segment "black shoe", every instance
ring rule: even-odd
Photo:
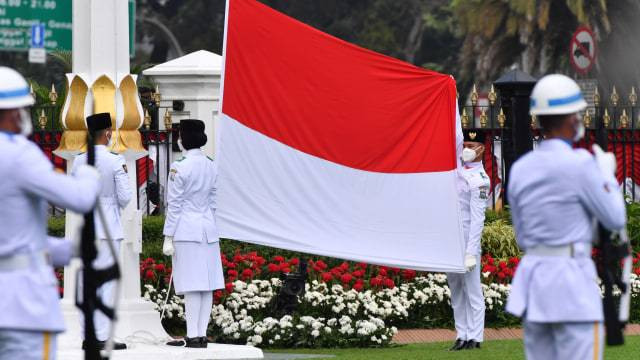
[[[185,347],[190,348],[202,348],[202,344],[201,339],[200,337],[190,338],[186,337],[184,338],[186,343]]]
[[[115,342],[114,340],[113,346],[113,350],[125,350],[127,349],[127,345],[123,343]]]
[[[187,344],[186,343],[185,340],[179,339],[177,340],[173,340],[166,343],[166,345],[170,346],[183,347]]]
[[[461,339],[457,339],[453,345],[449,350],[450,351],[458,351],[466,348],[467,343],[466,341]]]
[[[464,349],[478,349],[481,347],[481,343],[474,340],[468,340],[465,345]]]
[[[117,342],[114,341],[113,346],[113,350],[123,350],[127,349],[127,348],[126,344]],[[98,350],[104,350],[106,346],[107,341],[97,341],[97,344]],[[86,341],[83,341],[82,345],[82,349],[86,351]]]
[[[206,336],[202,336],[204,337],[200,337],[200,342],[201,348],[207,348],[208,346],[208,341]]]

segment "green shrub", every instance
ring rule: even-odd
[[[60,237],[64,237],[65,235],[65,217],[63,216],[60,216],[56,217],[50,217],[48,221],[48,235],[53,236]]]
[[[509,211],[507,210],[495,211],[490,209],[486,211],[485,216],[485,224],[488,224],[496,221],[501,220],[507,223],[508,224],[512,224],[511,215]]]
[[[483,253],[492,255],[497,258],[503,259],[518,256],[521,254],[516,241],[513,227],[503,219],[499,219],[485,225],[482,237],[482,247]]]
[[[640,249],[640,203],[631,203],[627,205],[627,227],[628,235],[634,251],[639,253]]]

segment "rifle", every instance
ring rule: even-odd
[[[104,226],[112,256],[115,263],[106,269],[95,269],[92,262],[97,258],[94,211],[84,214],[84,225],[82,229],[82,235],[80,248],[83,267],[78,272],[82,271],[82,301],[79,297],[78,282],[76,284],[76,306],[83,312],[85,325],[85,360],[102,360],[95,331],[94,316],[95,311],[99,310],[109,318],[112,322],[111,335],[106,348],[108,360],[112,345],[113,333],[115,328],[114,324],[116,317],[115,307],[111,308],[105,305],[97,295],[97,289],[108,281],[117,280],[121,277],[114,246],[111,242],[112,239],[107,226]],[[87,132],[87,164],[95,167],[95,138],[93,133]],[[96,202],[96,209],[103,224],[107,224],[99,201]],[[119,283],[116,287],[116,302],[119,296]]]
[[[624,344],[624,329],[629,317],[630,295],[631,290],[630,285],[630,276],[632,263],[630,243],[625,229],[618,232],[613,232],[606,229],[600,224],[598,224],[598,230],[600,242],[599,247],[601,253],[598,260],[598,273],[604,285],[604,291],[603,304],[605,323],[607,345],[614,346]],[[621,295],[617,305],[614,295],[614,284],[620,291]]]

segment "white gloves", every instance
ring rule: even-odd
[[[473,271],[477,264],[476,256],[468,254],[466,254],[464,264],[467,270],[467,272],[469,272]]]
[[[84,164],[77,167],[76,174],[79,176],[83,176],[92,177],[98,180],[100,179],[100,174],[98,170],[95,167]]]
[[[175,250],[173,244],[173,236],[165,236],[162,251],[164,255],[168,256],[172,256],[175,252]]]
[[[594,153],[595,159],[601,171],[606,178],[610,178],[611,176],[615,176],[615,173],[617,165],[616,159],[614,154],[610,152],[604,152],[599,145],[595,144],[592,147]]]

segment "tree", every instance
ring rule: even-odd
[[[552,72],[572,73],[569,65],[568,48],[571,35],[580,24],[589,25],[595,32],[603,51],[597,66],[602,81],[605,73],[607,78],[616,77],[613,73],[635,69],[628,63],[614,70],[612,64],[620,61],[620,39],[631,39],[637,34],[638,26],[635,20],[640,13],[640,6],[636,1],[628,0],[506,0],[453,0],[453,9],[460,26],[460,35],[465,39],[459,61],[461,68],[461,77],[468,82],[472,79],[484,85],[495,79],[507,68],[515,66],[537,77]],[[629,53],[639,53],[640,49],[635,45],[630,45],[639,52],[630,49]],[[633,77],[638,78],[636,72]]]

